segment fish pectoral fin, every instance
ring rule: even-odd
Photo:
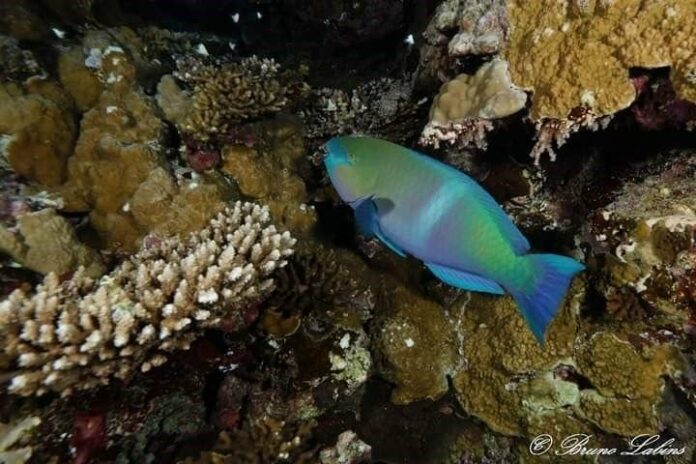
[[[402,250],[387,237],[383,233],[380,228],[378,220],[377,208],[372,198],[366,198],[359,203],[355,208],[354,213],[359,232],[369,238],[376,237],[386,246],[399,256],[406,257],[406,253]]]
[[[468,272],[436,264],[429,263],[425,263],[434,275],[444,282],[455,287],[465,290],[471,291],[482,292],[500,295],[505,293],[504,289],[494,281]]]
[[[376,236],[379,230],[379,226],[377,220],[377,212],[376,207],[371,198],[366,198],[358,201],[360,202],[354,208],[354,213],[357,226],[360,233],[365,236],[371,238]]]

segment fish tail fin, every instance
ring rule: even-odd
[[[519,257],[521,269],[519,275],[522,276],[519,283],[512,288],[506,288],[516,302],[525,320],[539,343],[543,344],[547,327],[559,309],[574,275],[585,268],[582,264],[571,258],[563,256],[550,254],[531,254]]]

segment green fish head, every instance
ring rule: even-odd
[[[378,171],[375,161],[376,153],[370,149],[367,138],[346,136],[332,138],[325,146],[327,153],[324,159],[324,163],[332,183],[343,200],[351,204],[371,196],[375,193],[377,185]]]

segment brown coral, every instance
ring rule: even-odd
[[[696,70],[696,28],[692,19],[696,13],[696,4],[691,0],[671,0],[648,2],[638,0],[598,1],[549,0],[532,2],[513,0],[507,2],[511,33],[503,54],[509,62],[513,82],[533,92],[531,114],[536,121],[545,118],[565,119],[576,106],[587,106],[598,116],[610,115],[628,106],[635,98],[636,92],[627,74],[630,67],[654,68],[672,66],[671,79],[678,94],[683,98],[696,101],[696,84],[693,77]]]
[[[85,267],[85,274],[91,277],[98,277],[103,273],[104,268],[100,255],[94,250],[79,242],[71,224],[52,209],[46,209],[21,215],[17,221],[16,231],[0,226],[0,250],[8,254],[21,265],[42,274],[54,273],[58,275],[64,275],[81,267]]]
[[[35,77],[29,80],[21,87],[14,84],[0,85],[0,135],[4,140],[3,147],[4,155],[13,169],[19,174],[48,186],[60,185],[64,177],[66,161],[72,152],[76,134],[76,128],[70,100],[63,90],[54,82]]]
[[[304,161],[305,149],[302,128],[298,121],[290,119],[279,119],[255,124],[253,128],[255,139],[262,142],[253,147],[242,145],[227,145],[223,151],[221,170],[234,178],[242,194],[260,200],[269,205],[275,218],[295,233],[302,233],[310,231],[316,223],[316,214],[313,208],[308,205],[309,197],[303,179],[298,174]]]
[[[459,314],[447,313],[439,306],[415,294],[403,287],[397,287],[393,290],[391,306],[393,312],[382,321],[377,341],[381,358],[382,370],[386,377],[396,383],[397,387],[392,394],[392,401],[398,404],[402,404],[428,398],[437,399],[448,391],[447,377],[458,369],[460,360],[459,345],[461,341],[457,334]]]
[[[262,59],[254,56],[235,63],[231,63],[218,66],[198,64],[179,72],[176,76],[193,85],[192,98],[192,110],[181,124],[182,131],[195,135],[196,139],[205,140],[212,136],[224,136],[230,133],[236,124],[263,116],[279,112],[307,91],[308,87],[294,73],[282,70],[279,64],[271,59]]]
[[[269,312],[264,317],[264,328],[275,336],[286,335],[295,331],[300,324],[308,335],[323,338],[329,336],[338,323],[360,328],[360,321],[366,311],[372,308],[372,295],[365,281],[368,270],[356,255],[344,250],[334,250],[310,241],[298,248],[286,267],[279,271],[276,277],[277,287],[265,304]]]

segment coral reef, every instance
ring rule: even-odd
[[[385,78],[364,83],[349,91],[329,88],[314,89],[307,104],[298,110],[298,114],[302,119],[306,127],[306,134],[312,148],[334,135],[349,133],[368,133],[388,138],[397,142],[411,139],[420,129],[415,123],[415,119],[427,101],[415,99],[412,79],[407,77],[401,80]]]
[[[433,101],[430,111],[430,122],[425,126],[420,143],[437,146],[442,142],[462,146],[473,146],[486,149],[485,133],[494,128],[490,121],[506,117],[519,111],[524,108],[527,98],[526,94],[514,86],[510,80],[506,62],[497,58],[480,67],[474,75],[461,74],[441,87],[440,91]]]
[[[371,455],[371,447],[360,440],[355,432],[351,431],[347,431],[340,434],[335,447],[325,449],[320,452],[320,459],[322,464],[356,464],[370,459]]]
[[[298,174],[304,161],[305,149],[301,125],[295,120],[279,119],[256,124],[252,128],[254,139],[265,141],[251,147],[241,144],[230,144],[223,148],[221,171],[228,174],[234,178],[242,194],[255,199],[261,200],[268,205],[277,221],[296,233],[305,233],[310,231],[316,223],[316,214],[313,208],[308,205],[309,199],[303,179]]]
[[[696,123],[696,102],[678,98],[669,79],[662,77],[652,79],[648,74],[631,78],[637,93],[637,99],[630,109],[637,123],[642,127],[649,130],[656,130],[668,128],[680,129],[684,127],[693,128]]]
[[[374,307],[372,287],[368,282],[371,273],[357,256],[344,250],[337,250],[306,240],[297,246],[287,265],[276,274],[276,289],[266,302],[267,311],[263,320],[263,327],[270,335],[279,336],[292,332],[301,322],[304,331],[312,337],[323,338],[331,335],[332,322],[340,321],[345,328],[357,329],[363,320],[369,318],[370,310]]]
[[[490,55],[498,53],[506,41],[508,33],[507,14],[504,0],[479,0],[475,1],[457,0],[446,0],[439,4],[431,20],[423,34],[425,43],[421,50],[420,56],[419,79],[426,81],[446,81],[454,78],[457,60],[473,55]]]
[[[0,460],[47,462],[354,463],[362,462],[479,463],[562,461],[559,456],[531,457],[530,440],[544,432],[557,441],[576,433],[592,434],[591,446],[626,448],[635,434],[656,434],[685,452],[664,462],[691,462],[696,452],[696,186],[692,136],[695,118],[693,1],[375,0],[219,0],[150,0],[141,3],[110,0],[0,0],[0,380],[7,387],[0,411]],[[476,178],[507,211],[537,252],[570,255],[587,265],[572,286],[543,346],[536,343],[510,297],[467,292],[444,285],[412,257],[402,258],[356,232],[356,218],[327,181],[320,148],[331,136],[358,132],[422,150]]]
[[[498,119],[512,114],[522,109],[526,102],[526,94],[515,88],[510,79],[507,63],[500,59],[495,59],[480,67],[474,76],[461,74],[441,87],[439,94],[435,97],[430,112],[430,121],[441,124],[449,122],[456,122],[466,118]]]
[[[131,462],[152,462],[158,457],[157,450],[150,449],[150,444],[154,437],[161,436],[166,437],[177,437],[182,441],[203,431],[206,426],[203,420],[205,406],[201,402],[199,398],[194,398],[181,391],[175,391],[158,401],[152,401],[147,405],[149,410],[147,417],[128,438],[115,460],[115,463],[124,464]],[[171,438],[166,445],[171,446]]]
[[[212,220],[208,228],[191,236],[185,243],[172,238],[144,248],[98,282],[87,278],[80,269],[68,281],[61,283],[54,274],[49,274],[32,297],[17,289],[0,307],[4,354],[16,364],[9,387],[10,392],[22,395],[41,394],[51,390],[65,394],[107,383],[112,377],[127,378],[136,369],[146,371],[166,361],[165,352],[177,349],[186,349],[202,329],[225,323],[232,327],[244,326],[243,310],[256,303],[272,291],[274,282],[271,276],[274,270],[284,265],[294,243],[288,233],[279,234],[269,223],[269,210],[250,203],[238,203]]]
[[[137,81],[137,58],[122,48],[111,36],[95,33],[84,38],[85,46],[92,45],[87,56],[80,50],[69,50],[61,58],[68,56],[64,65],[63,81],[81,107],[89,109],[84,113],[74,154],[69,158],[67,182],[60,188],[67,212],[89,212],[91,226],[99,233],[104,247],[113,250],[135,251],[143,237],[149,233],[161,235],[185,235],[204,226],[211,216],[222,209],[225,201],[231,199],[231,191],[223,180],[215,176],[177,176],[169,173],[164,151],[165,125],[160,118],[153,99],[145,95]]]
[[[39,418],[34,416],[30,416],[5,424],[0,422],[0,462],[11,464],[21,464],[29,462],[33,452],[32,447],[27,441],[33,431],[42,422]]]
[[[4,142],[0,146],[2,150],[0,154],[18,174],[48,186],[56,186],[64,180],[66,162],[72,152],[76,134],[76,128],[70,99],[58,84],[39,77],[34,77],[25,82],[22,86],[10,83],[0,84],[0,136]]]
[[[36,212],[29,212],[18,216],[15,228],[11,229],[0,224],[0,250],[10,256],[22,266],[43,274],[53,273],[57,275],[65,275],[82,266],[85,275],[94,278],[99,277],[105,269],[100,256],[97,252],[79,241],[71,224],[63,217],[59,215],[52,209],[44,209]]]
[[[628,76],[628,68],[633,67],[653,68],[671,66],[671,79],[678,96],[696,102],[696,87],[693,81],[696,34],[692,20],[696,6],[689,0],[674,0],[656,3],[647,3],[636,0],[622,0],[613,2],[596,2],[544,1],[531,4],[521,1],[508,1],[509,38],[502,53],[510,64],[510,73],[515,84],[533,92],[531,114],[534,121],[545,118],[564,119],[577,107],[585,106],[598,116],[610,115],[629,106],[637,94]]]
[[[436,304],[414,294],[406,288],[398,287],[393,290],[392,313],[381,321],[377,343],[381,372],[397,385],[391,397],[395,403],[401,404],[427,398],[436,399],[448,391],[447,376],[455,372],[459,366],[459,344],[457,315],[445,312]]]
[[[0,35],[0,82],[4,82],[11,81],[20,82],[32,76],[39,75],[43,73],[42,69],[31,52],[20,47],[18,41],[11,37]]]
[[[688,320],[693,301],[688,292],[674,292],[682,284],[687,285],[690,273],[696,265],[695,242],[696,216],[693,207],[696,197],[693,181],[696,165],[691,150],[683,153],[671,153],[658,160],[643,165],[638,169],[654,172],[637,181],[627,182],[618,193],[613,202],[597,212],[584,233],[592,247],[596,260],[593,265],[597,267],[601,278],[598,285],[607,298],[607,309],[611,311],[611,306],[617,304],[616,297],[620,296],[621,307],[625,309],[638,306],[651,314],[663,318],[662,323],[679,327]]]
[[[522,320],[514,315],[514,304],[507,298],[493,300],[488,296],[473,295],[466,307],[462,328],[468,335],[464,340],[463,354],[466,361],[465,366],[453,379],[463,409],[483,420],[495,431],[511,435],[533,437],[541,433],[548,433],[557,439],[584,430],[588,432],[595,426],[607,432],[628,436],[658,432],[658,420],[653,410],[659,402],[664,385],[662,375],[675,375],[683,366],[683,359],[674,347],[664,343],[639,349],[626,340],[608,332],[584,333],[583,325],[577,321],[583,286],[577,282],[574,291],[568,299],[566,307],[550,328],[547,342],[542,350],[521,328]],[[492,345],[485,343],[494,330],[501,342]],[[577,378],[584,378],[584,385],[579,384]]]
[[[211,136],[226,137],[239,122],[256,119],[262,116],[279,112],[305,94],[308,88],[295,73],[283,70],[278,63],[271,59],[265,59],[254,56],[235,63],[227,63],[216,66],[199,63],[180,63],[177,77],[192,86],[190,110],[180,123],[182,132],[194,134],[197,139],[206,140]],[[166,96],[176,97],[177,101],[169,101],[163,104],[169,109],[169,116],[176,118],[177,114],[173,111],[172,107],[181,109],[183,95],[172,88],[172,83],[165,81],[165,85],[160,95],[166,102]]]

